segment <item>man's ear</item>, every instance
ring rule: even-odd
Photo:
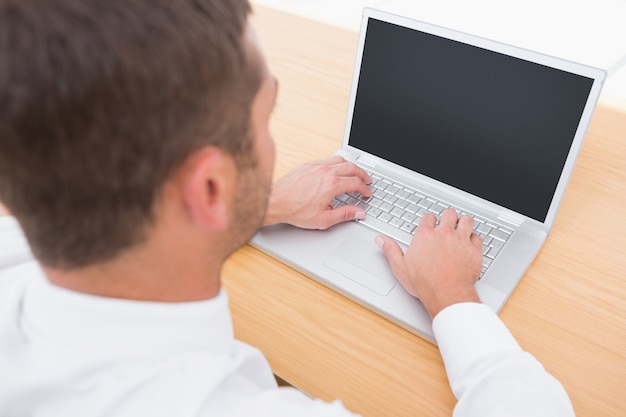
[[[235,179],[235,172],[232,167],[232,158],[216,147],[205,147],[190,156],[185,164],[182,181],[183,204],[194,225],[206,231],[218,231],[226,229],[228,225],[228,212],[229,202],[232,197],[232,189]]]

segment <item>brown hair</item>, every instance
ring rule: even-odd
[[[205,145],[216,145],[243,162],[252,150],[249,124],[251,105],[261,81],[260,68],[246,52],[244,33],[250,6],[246,0],[0,0],[0,199],[19,220],[37,258],[45,265],[67,269],[80,267],[113,258],[121,251],[142,241],[154,217],[155,201],[165,181],[190,153]]]

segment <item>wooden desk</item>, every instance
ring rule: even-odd
[[[562,382],[572,398],[578,416],[626,416],[626,220],[626,113],[601,105],[595,115],[552,233],[538,257],[502,311],[501,316],[525,349],[532,353]],[[246,245],[232,257],[223,270],[224,284],[230,296],[237,337],[262,349],[278,375],[313,396],[329,400],[340,398],[352,410],[365,416],[450,416],[455,403],[436,347]],[[280,81],[280,94],[272,125],[278,150],[276,176],[281,176],[300,163],[327,156],[339,147],[342,135],[357,37],[354,33],[258,7],[253,21],[262,41],[273,72]]]
[[[605,106],[598,107],[550,237],[500,315],[522,345],[565,385],[579,416],[626,416],[626,161],[626,114]],[[237,337],[262,349],[278,375],[313,396],[328,400],[339,398],[352,410],[366,416],[450,416],[455,402],[449,388],[437,348],[271,258],[248,246],[232,257],[223,270],[224,284],[230,296]],[[261,39],[272,70],[281,84],[272,127],[278,150],[276,176],[281,176],[298,164],[330,155],[341,143],[358,34],[257,6],[253,22]]]

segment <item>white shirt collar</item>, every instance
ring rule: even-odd
[[[34,337],[38,336],[50,342],[79,347],[91,348],[95,346],[112,354],[125,352],[150,353],[161,354],[182,349],[208,349],[217,353],[229,352],[234,337],[231,318],[228,308],[228,298],[223,290],[213,299],[194,302],[172,303],[135,301],[95,296],[64,289],[50,283],[35,262],[27,266],[38,269],[23,300],[20,325]]]

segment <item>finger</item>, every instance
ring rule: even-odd
[[[472,233],[470,237],[470,242],[477,248],[482,249],[483,244],[483,240],[478,234],[474,233]]]
[[[465,215],[460,217],[457,223],[457,230],[461,233],[466,236],[470,236],[473,230],[474,224],[474,219],[469,216]]]
[[[448,227],[453,229],[456,227],[457,223],[457,214],[455,210],[451,208],[447,208],[442,212],[439,224],[440,227]]]
[[[347,161],[342,157],[337,155],[326,159],[314,162],[317,165],[330,169],[331,171],[327,173],[338,177],[357,177],[365,184],[372,184],[372,179],[367,172],[355,164]]]
[[[396,269],[393,267],[400,265],[401,261],[403,260],[404,254],[402,250],[396,241],[387,236],[381,235],[376,237],[375,242],[380,249],[381,249],[388,260],[393,269]]]
[[[340,177],[336,182],[332,190],[333,195],[337,195],[350,192],[357,192],[362,195],[366,197],[370,197],[373,193],[366,183],[363,182],[360,178],[354,177]]]
[[[420,221],[418,225],[418,229],[422,229],[433,228],[436,226],[437,220],[436,216],[434,214],[430,213],[425,213],[427,214],[424,214]]]
[[[351,162],[347,161],[340,157],[337,157],[341,160],[333,159],[328,161],[327,166],[332,168],[332,172],[334,176],[341,177],[357,177],[361,179],[365,184],[369,184],[372,182],[371,178],[367,172],[355,164]]]
[[[346,205],[323,212],[320,217],[320,222],[319,229],[326,229],[338,223],[360,219],[364,219],[366,215],[365,211],[359,207],[350,205]]]
[[[340,170],[338,170],[337,175],[344,176],[348,176],[352,177],[352,176],[360,178],[363,183],[367,184],[371,184],[372,180],[367,172],[355,164],[351,162],[346,162],[342,164]]]

